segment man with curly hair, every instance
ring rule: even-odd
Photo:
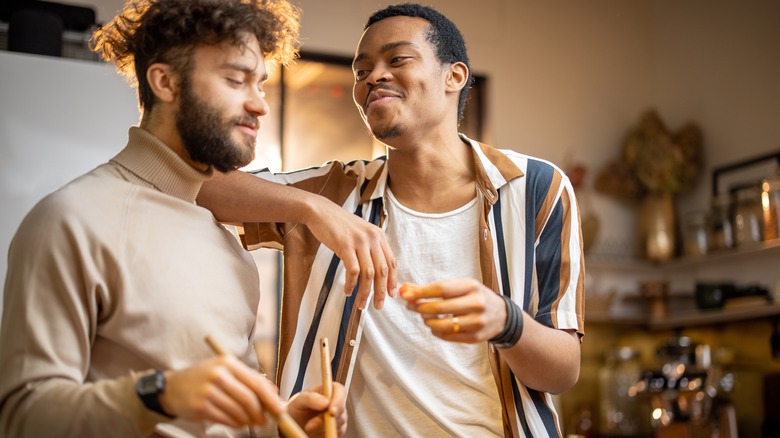
[[[139,127],[130,127],[127,144],[114,158],[46,197],[32,209],[17,231],[10,248],[0,343],[0,436],[17,437],[67,436],[251,436],[269,413],[289,415],[311,434],[321,433],[323,412],[329,410],[336,418],[341,434],[346,429],[345,388],[336,383],[331,402],[314,387],[283,403],[274,385],[259,373],[253,343],[259,297],[257,268],[250,256],[210,212],[194,204],[201,185],[216,173],[236,169],[252,161],[261,118],[269,111],[263,92],[267,61],[288,62],[296,55],[300,12],[285,0],[132,0],[115,19],[94,33],[94,49],[137,85],[142,117]],[[382,249],[381,231],[318,196],[270,183],[266,187],[269,219],[300,221],[352,261],[357,270],[372,274],[366,280],[392,281],[392,254]],[[340,220],[318,223],[314,211],[330,208]],[[231,353],[216,356],[204,340],[209,335]],[[346,243],[332,236],[348,234]]]
[[[283,396],[294,394],[319,378],[311,342],[325,335],[332,339],[338,353],[333,362],[338,380],[348,386],[349,437],[479,437],[562,436],[562,429],[551,395],[572,388],[578,377],[583,326],[584,270],[579,215],[572,185],[562,171],[551,163],[513,151],[495,149],[457,133],[472,76],[465,42],[455,24],[434,9],[416,4],[391,5],[370,16],[353,59],[354,102],[373,136],[387,145],[388,156],[369,161],[337,162],[285,174],[231,172],[204,186],[198,200],[218,212],[231,197],[242,198],[244,210],[231,212],[234,220],[254,221],[252,182],[267,179],[299,186],[328,196],[348,210],[382,227],[398,262],[398,281],[411,284],[385,301],[381,313],[336,293],[343,278],[338,258],[308,243],[306,232],[291,224],[245,224],[248,243],[285,248],[285,275],[278,380]]]

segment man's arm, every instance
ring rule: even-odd
[[[235,171],[225,174],[219,173],[204,184],[197,199],[198,204],[212,211],[217,219],[224,222],[292,222],[305,224],[317,239],[331,249],[343,261],[347,274],[344,292],[350,294],[360,277],[360,288],[357,299],[359,306],[365,307],[373,283],[375,285],[374,304],[380,309],[388,290],[393,294],[396,286],[396,261],[381,229],[348,212],[324,197],[291,187],[273,183],[240,171]]]

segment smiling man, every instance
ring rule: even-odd
[[[95,49],[137,85],[143,115],[139,127],[130,127],[127,144],[114,158],[43,199],[24,219],[10,246],[0,342],[0,436],[17,437],[69,436],[119,437],[124,436],[252,436],[254,427],[265,424],[267,411],[280,416],[285,410],[312,435],[322,434],[322,412],[330,410],[343,434],[346,426],[345,388],[337,383],[332,400],[311,389],[286,402],[280,401],[275,386],[259,373],[253,345],[259,299],[258,273],[252,258],[210,212],[194,203],[201,184],[215,174],[236,169],[252,161],[261,118],[269,112],[263,91],[267,77],[265,61],[288,62],[296,55],[299,11],[284,0],[138,0],[127,3],[118,17],[95,32]],[[273,208],[286,209],[275,218],[313,221],[312,206],[332,203],[304,192],[271,184]],[[215,355],[205,341],[207,335],[219,341],[230,354]],[[333,205],[346,222],[358,221],[357,234],[368,225]],[[335,228],[311,226],[336,235],[346,227]],[[274,425],[263,433],[278,434]]]
[[[378,290],[381,312],[336,293],[344,277],[337,257],[313,244],[305,231],[292,224],[245,224],[248,239],[285,249],[285,284],[278,381],[283,395],[293,394],[319,379],[316,357],[312,356],[313,340],[328,335],[338,346],[334,362],[338,380],[348,386],[349,435],[357,437],[416,437],[559,436],[563,432],[551,396],[573,387],[579,374],[584,275],[582,244],[578,211],[572,186],[560,169],[548,162],[515,152],[495,149],[457,133],[472,76],[466,46],[455,24],[436,11],[422,5],[406,4],[385,7],[370,17],[354,56],[354,100],[372,135],[386,144],[388,155],[377,160],[327,164],[323,167],[282,174],[257,173],[259,177],[304,188],[329,197],[344,208],[383,228],[393,252],[398,256],[398,282],[411,284],[387,299]],[[231,173],[205,184],[198,201],[218,212],[230,198],[243,198],[245,210],[237,219],[252,220],[255,195],[251,174]]]

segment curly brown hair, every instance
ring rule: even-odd
[[[285,65],[297,57],[299,46],[300,10],[286,0],[129,0],[118,15],[110,22],[95,31],[91,41],[91,48],[104,59],[115,64],[118,72],[127,78],[131,84],[138,87],[139,102],[142,110],[151,110],[156,99],[146,79],[145,71],[153,64],[159,62],[171,64],[176,72],[186,76],[190,68],[190,61],[195,48],[202,45],[220,44],[225,42],[241,46],[245,44],[243,38],[247,33],[256,37],[265,58]]]

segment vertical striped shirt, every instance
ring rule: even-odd
[[[497,293],[508,296],[541,324],[555,329],[572,330],[584,335],[584,265],[579,213],[571,184],[561,170],[551,163],[512,151],[500,150],[461,136],[472,148],[475,163],[477,194],[482,206],[479,224],[479,262],[483,283]],[[340,259],[318,242],[304,225],[292,223],[263,224],[247,223],[244,227],[244,243],[250,250],[261,246],[284,250],[284,275],[277,382],[283,396],[288,397],[321,381],[319,355],[315,353],[316,340],[326,336],[333,344],[332,368],[336,379],[348,388],[361,340],[361,311],[353,304],[357,294],[344,295],[345,271]],[[383,157],[371,161],[333,162],[317,167],[286,173],[257,172],[256,176],[323,195],[347,210],[383,228],[387,225],[384,202],[388,179],[387,160]],[[562,436],[562,430],[550,395],[527,387],[515,377],[497,349],[487,349],[503,411],[504,434],[509,437],[532,436]]]

